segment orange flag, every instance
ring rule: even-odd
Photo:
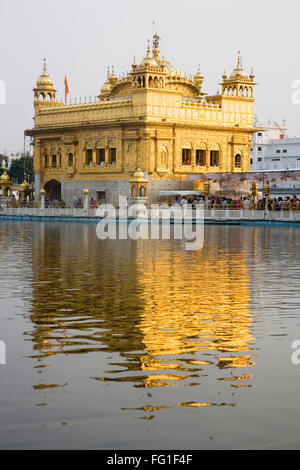
[[[68,85],[67,78],[65,75],[65,104],[67,101],[67,95],[69,94],[69,90]]]

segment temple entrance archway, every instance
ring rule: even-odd
[[[44,188],[46,192],[46,197],[47,197],[51,200],[61,200],[61,184],[59,181],[55,180],[50,180],[45,184]]]

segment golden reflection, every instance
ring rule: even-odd
[[[39,373],[46,374],[53,357],[59,355],[76,355],[81,358],[88,353],[105,354],[109,367],[90,370],[87,377],[100,382],[132,383],[135,387],[148,388],[189,386],[192,392],[211,376],[221,381],[251,380],[252,376],[244,371],[240,376],[231,376],[232,369],[251,368],[255,365],[250,345],[254,338],[251,333],[252,317],[249,310],[250,292],[247,262],[247,242],[238,230],[229,230],[225,227],[210,227],[208,240],[199,252],[186,252],[178,241],[101,241],[97,239],[94,224],[51,224],[38,224],[33,236],[33,298],[31,316],[33,330],[27,333],[32,338],[34,346],[34,356],[38,361]],[[178,406],[225,406],[226,403],[210,403],[207,399],[183,402]],[[63,387],[58,384],[49,385],[40,383],[34,388]],[[146,411],[160,409],[161,404],[151,403]]]
[[[221,369],[226,367],[237,368],[247,368],[256,365],[251,359],[254,355],[244,355],[250,348],[250,343],[253,339],[250,329],[252,320],[249,310],[250,293],[247,260],[243,245],[234,253],[217,253],[215,247],[204,249],[196,253],[181,252],[179,257],[174,251],[159,248],[155,260],[147,255],[147,246],[142,245],[136,260],[139,267],[139,282],[142,287],[142,298],[146,302],[139,326],[143,334],[143,341],[147,354],[141,357],[141,369],[148,373],[145,384],[150,387],[170,378],[168,373],[161,374],[162,371],[175,370],[179,373],[171,380],[188,378],[180,373],[186,371],[192,372],[204,370],[193,366],[205,366],[215,363]],[[208,351],[214,351],[213,355],[209,354],[210,361],[203,360]],[[201,359],[184,359],[186,355],[201,357]],[[234,353],[233,355],[224,357],[218,353]]]

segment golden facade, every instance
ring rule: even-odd
[[[253,132],[254,74],[247,75],[241,65],[240,54],[235,68],[229,77],[224,71],[222,78],[222,93],[209,96],[201,90],[204,78],[199,69],[193,78],[189,78],[160,56],[159,37],[154,34],[152,51],[148,42],[146,57],[138,64],[134,61],[130,72],[122,78],[117,77],[113,70],[109,73],[98,97],[66,104],[56,101],[56,92],[45,65],[34,89],[34,105],[35,109],[34,128],[25,132],[34,138],[34,163],[36,178],[36,197],[42,187],[56,197],[61,191],[63,200],[69,201],[76,196],[81,196],[84,187],[89,188],[91,197],[117,203],[119,195],[130,196],[130,178],[139,167],[148,183],[148,200],[155,201],[159,190],[193,189],[192,181],[198,173],[248,171],[250,167],[250,156],[251,140]]]

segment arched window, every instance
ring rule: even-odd
[[[140,188],[140,197],[145,197],[145,188],[146,187],[142,186]]]
[[[146,80],[144,75],[142,78],[143,82],[143,88],[145,88],[146,84]]]
[[[132,187],[132,197],[136,197],[136,191],[137,193],[136,187],[134,184]]]
[[[220,154],[219,150],[211,150],[210,153],[210,166],[213,167],[217,167],[219,166]]]
[[[241,168],[241,156],[240,154],[236,154],[235,157],[235,168]]]
[[[57,166],[57,158],[56,154],[53,154],[52,157],[52,168],[58,167]]]
[[[45,155],[44,160],[44,164],[45,168],[48,168],[49,164],[49,156],[47,155]]]
[[[73,153],[69,153],[68,156],[68,166],[72,167],[73,165]]]
[[[148,80],[148,85],[150,88],[153,87],[153,79],[151,75]]]
[[[166,167],[167,165],[167,148],[166,146],[162,146],[160,152],[160,164],[161,166]]]
[[[240,87],[239,93],[240,97],[243,97],[243,87]]]

